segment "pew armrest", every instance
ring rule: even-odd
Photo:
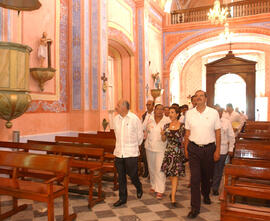
[[[58,182],[62,181],[65,177],[65,175],[59,175],[57,176],[52,178],[44,182],[46,184],[50,184],[54,182]]]

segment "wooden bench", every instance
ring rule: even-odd
[[[258,129],[257,131],[249,132],[239,133],[238,135],[238,139],[246,139],[261,140],[270,140],[270,130],[269,132],[261,131],[258,132]]]
[[[225,181],[223,197],[221,201],[221,221],[255,221],[270,220],[270,208],[256,205],[247,205],[240,202],[237,202],[233,199],[237,196],[246,197],[265,200],[270,200],[270,167],[255,167],[244,165],[225,165]],[[252,184],[246,185],[237,184],[233,181],[235,177],[260,180],[267,182],[259,186],[255,183],[254,186]]]
[[[88,195],[88,206],[91,207],[100,201],[104,200],[104,196],[102,194],[102,180],[103,172],[104,150],[100,148],[86,148],[77,146],[53,145],[42,144],[24,143],[0,142],[0,147],[5,148],[17,149],[25,152],[34,151],[39,151],[45,152],[49,154],[61,155],[70,157],[70,163],[69,182],[75,184],[87,186],[89,188]],[[20,175],[24,177],[36,177],[42,179],[47,179],[51,175],[46,173],[38,173],[35,171],[27,171],[25,172],[21,171]],[[97,185],[98,189],[96,198],[93,197],[94,185]],[[0,171],[7,173],[11,172],[4,168],[0,168]],[[71,192],[80,193],[84,193],[83,191],[79,191],[70,189]],[[77,172],[81,169],[86,169],[85,173],[81,173]]]
[[[115,139],[109,138],[108,139],[102,138],[95,138],[77,137],[59,136],[55,136],[55,141],[60,144],[84,145],[86,147],[90,147],[92,146],[102,148],[104,149],[104,163],[103,165],[104,173],[113,173],[113,178],[114,188],[112,189],[117,190],[118,188],[117,172],[114,164],[114,160],[115,156],[114,157],[113,153],[115,146]]]
[[[113,130],[109,132],[104,132],[98,131],[97,134],[81,133],[78,134],[78,137],[94,138],[111,138],[115,139],[115,134]]]
[[[42,202],[46,202],[48,206],[48,220],[50,221],[54,220],[54,199],[63,196],[63,214],[64,220],[71,220],[76,218],[76,214],[69,215],[68,190],[68,185],[69,159],[59,156],[53,156],[30,154],[31,153],[16,152],[0,151],[0,166],[8,167],[12,168],[12,175],[10,178],[0,177],[0,195],[7,195],[13,197],[13,209],[0,215],[0,219],[2,220],[19,212],[25,209],[28,206],[25,204],[18,207],[18,199],[27,199]],[[22,169],[27,169],[39,171],[45,171],[55,175],[48,180],[43,182],[22,180],[20,178],[19,171]],[[54,183],[58,182],[58,184]]]
[[[257,121],[247,121],[244,126],[243,128],[243,132],[247,132],[262,131],[270,131],[270,122],[268,121],[263,122]]]

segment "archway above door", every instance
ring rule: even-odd
[[[247,113],[249,120],[255,120],[255,83],[256,75],[255,77],[256,72],[255,65],[256,67],[256,62],[236,57],[234,55],[231,50],[225,57],[210,63],[206,64],[206,82],[207,104],[209,106],[213,106],[214,104],[215,88],[215,84],[218,78],[226,74],[230,73],[234,73],[240,76],[245,80],[247,87],[246,91],[247,109]]]

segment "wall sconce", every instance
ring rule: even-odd
[[[103,80],[102,84],[102,88],[103,92],[106,92],[107,88],[107,80],[108,80],[106,76],[105,77],[105,73],[103,73],[103,76],[101,78],[102,82]]]
[[[56,70],[52,68],[31,68],[30,71],[31,74],[34,79],[38,82],[40,90],[43,91],[44,91],[44,85],[47,81],[52,79],[54,77]]]
[[[104,130],[105,133],[107,127],[109,124],[109,122],[104,118],[102,122],[102,126]]]

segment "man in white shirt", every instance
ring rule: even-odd
[[[154,113],[154,105],[155,105],[153,100],[148,100],[146,104],[147,111],[142,115],[142,119],[143,127],[144,129],[146,126],[146,125],[151,117],[153,117]],[[148,168],[147,158],[145,149],[144,140],[141,146],[141,155],[144,168],[143,172],[142,177],[148,177],[149,173]]]
[[[142,115],[142,121],[145,126],[150,118],[151,117],[154,115],[154,112],[153,112],[155,104],[153,100],[148,100],[146,104],[147,111]]]
[[[213,182],[212,187],[213,195],[219,195],[219,188],[222,177],[226,159],[228,154],[232,155],[234,147],[235,139],[235,137],[233,129],[230,121],[222,116],[224,111],[223,108],[218,108],[217,110],[219,114],[221,123],[221,142],[220,157],[219,161],[215,162],[214,171]]]
[[[240,132],[242,127],[244,123],[242,118],[241,118],[240,114],[235,111],[234,110],[233,105],[230,103],[229,102],[226,106],[226,112],[223,112],[223,117],[228,119],[231,123],[234,130],[236,136],[239,132]]]
[[[166,146],[166,142],[161,141],[161,130],[163,130],[165,124],[169,123],[171,121],[167,117],[163,116],[164,109],[162,104],[156,104],[154,111],[154,117],[150,118],[146,126],[146,135],[145,146],[147,158],[150,177],[151,191],[156,193],[157,199],[161,199],[163,194],[165,190],[165,185],[166,179],[165,174],[161,171],[161,167],[164,156]]]
[[[165,106],[164,109],[164,116],[168,118],[169,118],[169,115],[170,111],[168,106]]]
[[[115,165],[118,173],[119,191],[119,200],[113,204],[116,207],[120,206],[126,203],[127,199],[127,185],[126,174],[128,174],[137,190],[137,198],[141,198],[143,193],[142,186],[138,176],[138,166],[139,146],[143,140],[143,133],[142,124],[140,120],[136,115],[129,111],[129,102],[124,100],[120,100],[117,104],[116,110],[118,114],[114,119],[114,130],[116,138],[115,151],[114,149],[115,161]]]
[[[220,154],[220,127],[220,121],[218,113],[215,109],[206,106],[206,94],[203,90],[198,90],[195,94],[196,103],[197,103],[196,107],[190,110],[186,113],[185,128],[185,153],[186,157],[189,161],[191,176],[191,210],[188,215],[188,218],[196,218],[200,212],[201,194],[203,195],[205,204],[212,204],[209,196],[211,188],[211,181],[213,176],[214,162],[219,160]]]
[[[188,109],[188,105],[185,104],[181,106],[181,115],[179,120],[181,124],[182,122],[184,125],[185,121],[185,115],[189,108]]]

